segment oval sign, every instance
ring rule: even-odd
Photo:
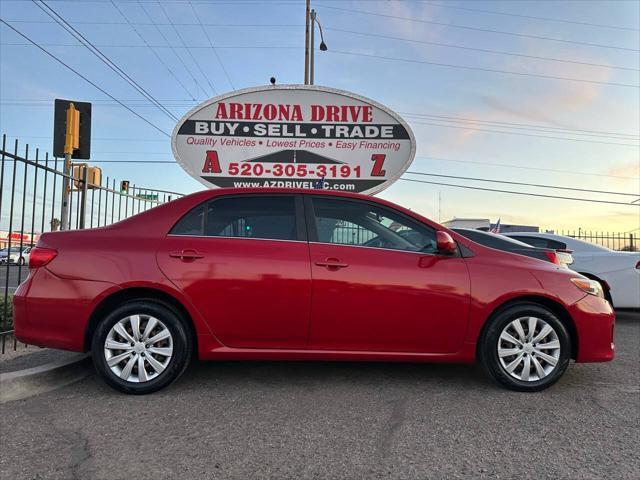
[[[413,160],[415,153],[415,138],[410,128],[400,116],[377,102],[349,92],[325,87],[302,85],[282,85],[244,89],[213,98],[189,111],[176,126],[172,135],[172,150],[177,161],[191,176],[210,188],[223,187],[252,187],[313,188],[369,193],[380,192],[400,177]]]

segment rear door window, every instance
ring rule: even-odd
[[[171,231],[172,235],[187,235],[284,240],[298,240],[298,226],[296,217],[296,198],[291,195],[280,195],[266,196],[260,195],[248,196],[224,197],[212,200],[196,207],[179,221]]]

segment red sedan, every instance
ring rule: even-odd
[[[30,275],[14,294],[15,335],[27,344],[79,351],[91,350],[97,371],[108,384],[124,392],[138,394],[153,392],[171,383],[184,371],[195,351],[202,360],[335,360],[465,362],[479,361],[496,381],[514,390],[535,391],[548,387],[562,376],[572,358],[579,362],[603,362],[614,358],[614,314],[598,283],[544,261],[484,247],[400,206],[368,196],[312,190],[223,189],[198,192],[104,228],[43,234],[30,255]]]

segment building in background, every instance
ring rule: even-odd
[[[22,240],[22,245],[31,245],[31,243],[35,244],[38,240],[40,236],[39,234],[34,234],[26,233],[22,234],[19,232],[0,231],[0,248],[7,248],[9,243],[9,237],[11,240],[11,246],[19,246]]]

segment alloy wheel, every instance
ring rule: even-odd
[[[108,333],[104,345],[104,355],[107,365],[116,376],[128,382],[141,383],[149,381],[155,378],[165,370],[171,361],[173,353],[173,339],[171,333],[164,323],[153,316],[142,314],[128,316],[115,323]]]
[[[558,335],[551,325],[542,319],[534,316],[525,316],[516,319],[507,324],[502,331],[498,340],[497,351],[498,358],[503,369],[511,376],[521,381],[530,382],[541,380],[549,375],[555,370],[560,358],[561,347]]]

